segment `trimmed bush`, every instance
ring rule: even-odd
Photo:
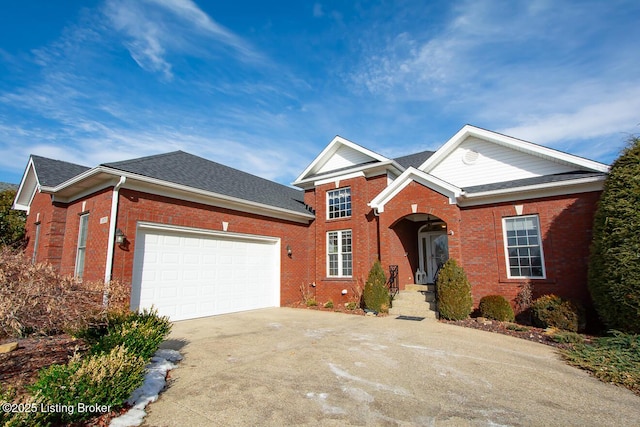
[[[538,327],[545,328],[552,327],[568,331],[577,332],[581,327],[582,320],[584,316],[579,306],[569,301],[563,300],[559,297],[554,295],[544,295],[534,301],[531,307],[532,311],[534,325]]]
[[[640,137],[632,137],[619,158],[614,162],[604,183],[604,187],[595,217],[588,276],[588,285],[594,305],[600,317],[608,328],[634,333],[640,333],[640,263],[638,257],[640,246],[640,173]]]
[[[146,363],[144,359],[131,353],[123,346],[117,346],[107,353],[94,355],[83,360],[76,358],[72,359],[67,365],[53,365],[41,371],[38,379],[30,388],[33,394],[33,401],[45,405],[62,405],[69,408],[75,408],[75,411],[39,412],[31,414],[35,419],[29,421],[44,423],[66,423],[85,419],[95,415],[91,412],[81,412],[78,405],[103,405],[110,406],[114,409],[122,405],[129,397],[134,390],[142,384],[144,377]]]
[[[148,310],[146,309],[141,312],[133,312],[126,316],[114,318],[108,328],[107,334],[99,338],[97,342],[92,346],[91,352],[94,354],[101,354],[108,353],[114,348],[123,346],[131,353],[141,357],[146,361],[150,359],[157,350],[160,344],[169,335],[171,328],[171,324],[168,317],[158,315],[156,310]]]
[[[388,312],[390,301],[389,292],[386,286],[386,277],[380,261],[378,259],[373,265],[369,273],[365,286],[363,295],[365,307],[370,310],[378,312]]]
[[[482,317],[502,321],[513,322],[515,319],[515,315],[513,309],[508,301],[502,295],[489,295],[481,298],[479,305],[479,310]]]
[[[468,317],[473,308],[473,302],[471,294],[471,286],[462,267],[458,266],[454,259],[449,259],[444,265],[439,273],[436,285],[437,289],[437,297],[438,311],[443,318],[451,320],[460,320]]]

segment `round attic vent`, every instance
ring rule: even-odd
[[[465,164],[470,165],[475,164],[477,161],[480,155],[479,153],[473,150],[467,150],[463,156],[462,160]]]

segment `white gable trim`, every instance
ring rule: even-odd
[[[469,137],[474,137],[491,142],[513,149],[553,161],[573,166],[581,169],[602,172],[609,172],[609,166],[601,163],[552,149],[525,141],[469,125],[466,125],[450,139],[418,168],[422,171],[428,173],[432,170],[449,155],[465,140]]]
[[[384,206],[405,188],[413,181],[417,182],[449,198],[449,204],[457,204],[457,199],[461,194],[461,189],[446,182],[436,177],[423,172],[415,168],[411,167],[406,170],[387,187],[374,198],[368,205],[380,213],[384,211]]]
[[[24,211],[29,215],[30,206],[32,201],[40,187],[39,179],[38,179],[33,160],[30,156],[28,164],[19,186],[12,209]]]
[[[379,162],[389,162],[390,159],[363,147],[337,135],[311,163],[296,179],[293,183],[293,185],[299,185],[305,182],[309,175],[313,175],[313,171],[316,171],[322,168],[341,147],[347,147],[357,151],[370,158]]]

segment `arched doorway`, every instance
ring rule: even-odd
[[[435,282],[437,273],[440,267],[447,261],[449,257],[447,228],[446,223],[438,218],[428,221],[428,222],[419,228],[418,235],[418,242],[419,264],[415,280],[417,284],[430,284]]]

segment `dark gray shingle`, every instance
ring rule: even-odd
[[[40,185],[50,187],[54,187],[90,169],[89,167],[79,165],[63,161],[51,159],[34,155],[30,155],[33,161]]]
[[[436,152],[433,151],[424,151],[404,156],[393,159],[405,169],[411,167],[417,168]]]
[[[302,213],[310,213],[304,203],[304,195],[303,191],[291,188],[182,151],[178,151],[169,153],[104,164],[103,166],[148,177],[224,195]]]
[[[565,181],[569,180],[593,177],[598,177],[605,176],[607,173],[588,171],[575,171],[573,172],[562,173],[529,178],[482,185],[466,187],[464,191],[469,194],[491,191],[522,187],[548,183]]]

